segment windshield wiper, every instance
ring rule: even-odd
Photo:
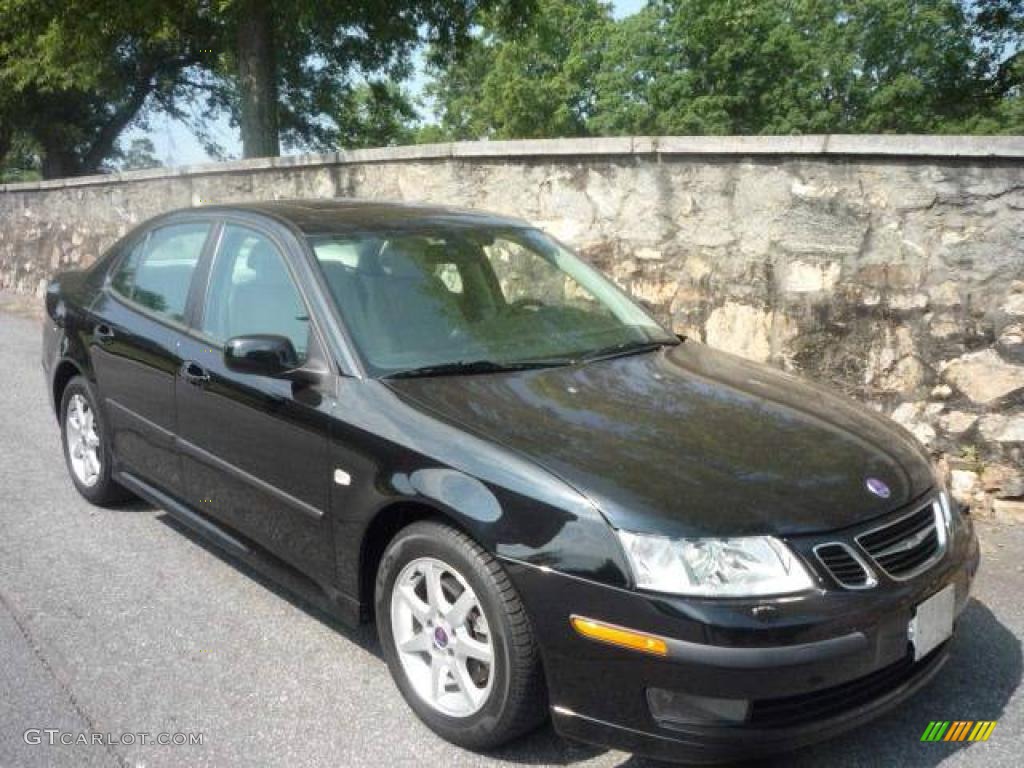
[[[660,340],[643,342],[633,341],[623,342],[589,351],[577,358],[581,361],[591,361],[642,353],[656,350],[666,346],[677,346],[681,341]]]
[[[457,361],[402,370],[387,375],[382,378],[409,378],[454,375],[466,375],[516,371],[555,367],[572,364],[574,361],[570,359],[551,358],[546,359],[500,362],[485,359],[465,361]]]

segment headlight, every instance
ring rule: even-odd
[[[638,587],[654,591],[684,595],[719,597],[739,597],[789,594],[813,588],[814,584],[808,572],[784,543],[771,536],[727,538],[677,539],[618,531],[619,535],[632,569]]]

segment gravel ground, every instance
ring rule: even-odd
[[[48,406],[39,361],[39,323],[0,312],[0,736],[0,768],[38,766],[463,766],[642,766],[650,764],[626,754],[566,743],[547,727],[496,754],[475,754],[454,748],[433,735],[411,715],[390,680],[371,631],[348,629],[295,601],[269,583],[191,537],[160,510],[139,502],[114,510],[95,509],[77,495],[65,473],[56,425]],[[858,732],[769,763],[776,766],[937,765],[1019,766],[1024,763],[1021,635],[1024,624],[1024,528],[1000,528],[982,525],[984,560],[976,591],[955,642],[954,658],[929,689],[890,716]],[[29,728],[118,734],[203,733],[203,745],[30,745],[22,735]],[[971,745],[923,744],[918,740],[929,720],[992,719],[1000,721],[988,743]]]

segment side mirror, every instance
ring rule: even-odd
[[[230,338],[225,345],[223,355],[225,364],[228,369],[236,372],[274,377],[278,377],[293,371],[299,367],[299,360],[293,345],[287,337],[275,335],[248,335]]]

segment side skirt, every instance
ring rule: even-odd
[[[236,534],[131,473],[121,470],[114,473],[114,479],[129,490],[163,510],[203,539],[254,569],[303,601],[351,627],[359,625],[362,620],[361,604],[335,589],[320,584],[278,558],[261,546]]]

